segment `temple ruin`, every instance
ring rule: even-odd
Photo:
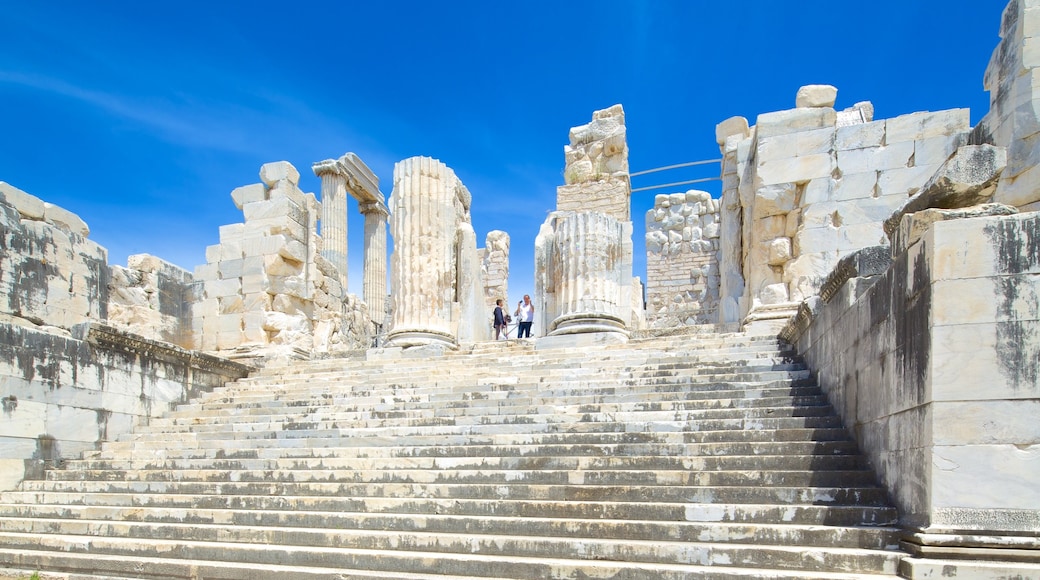
[[[632,207],[625,111],[614,104],[569,131],[556,203],[535,241],[535,339],[493,342],[489,309],[508,294],[510,238],[506,231],[475,232],[470,208],[485,201],[440,160],[416,156],[396,163],[388,199],[377,177],[354,152],[313,163],[321,196],[300,190],[298,169],[284,160],[261,165],[258,182],[229,192],[244,221],[220,227],[219,241],[191,273],[144,253],[113,266],[80,217],[0,181],[0,508],[0,569],[129,578],[320,577],[350,573],[452,578],[701,577],[723,569],[738,577],[1040,578],[1040,191],[1040,97],[1032,48],[1040,35],[1040,0],[1012,0],[1004,11],[999,42],[983,77],[991,108],[974,128],[966,108],[877,119],[869,101],[837,109],[838,88],[814,84],[797,91],[791,109],[722,120],[713,135],[721,151],[721,196],[695,190],[657,194],[652,207]],[[364,215],[363,296],[348,293],[347,198]],[[646,273],[633,272],[633,213],[645,216]]]

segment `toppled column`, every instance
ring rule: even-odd
[[[391,234],[394,239],[394,251],[391,257],[392,315],[387,340],[389,346],[417,346],[439,344],[455,347],[458,319],[453,317],[458,281],[458,254],[457,241],[461,224],[469,222],[470,195],[452,170],[438,160],[426,157],[413,157],[397,163],[394,172],[394,186],[390,201],[391,219]]]
[[[556,283],[554,287],[555,316],[548,327],[549,335],[572,334],[591,332],[625,332],[627,320],[624,309],[626,292],[631,281],[623,270],[624,235],[631,236],[631,229],[609,215],[596,212],[555,212],[550,219],[554,232],[551,244],[548,248],[548,257]]]
[[[341,173],[338,163],[332,160],[326,160],[313,165],[312,169],[321,180],[321,195],[322,211],[321,218],[322,256],[339,271],[340,286],[348,288],[348,261],[347,257],[348,243],[347,237],[348,227],[347,222],[346,177]]]

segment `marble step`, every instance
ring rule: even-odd
[[[102,492],[99,485],[87,485],[81,491],[51,482],[34,482],[30,489],[3,493],[0,504],[40,504],[114,507],[175,509],[192,511],[196,509],[250,510],[260,517],[268,511],[317,512],[355,512],[373,514],[402,514],[485,517],[536,517],[575,519],[648,520],[735,524],[774,525],[779,522],[790,525],[861,526],[887,526],[895,524],[898,513],[889,506],[830,505],[797,504],[793,505],[728,503],[693,504],[645,499],[641,501],[615,501],[603,498],[590,501],[448,498],[315,496],[296,496],[278,493],[278,486],[213,484],[202,493],[179,492],[163,493],[157,490],[171,488],[163,483],[139,483],[119,486],[123,491]]]
[[[828,526],[797,524],[756,524],[748,523],[586,519],[536,517],[478,516],[423,514],[421,518],[414,514],[269,510],[259,513],[253,510],[233,509],[197,509],[189,513],[179,508],[76,505],[30,505],[0,504],[0,528],[10,531],[25,531],[21,517],[53,522],[52,531],[60,525],[59,519],[101,522],[130,522],[142,524],[163,524],[298,528],[366,531],[391,530],[414,532],[457,533],[461,532],[488,535],[522,535],[526,536],[657,540],[691,542],[750,543],[778,543],[873,549],[891,549],[898,544],[900,529],[887,526]]]
[[[458,575],[441,569],[431,570],[436,559],[430,558],[423,572],[405,572],[401,570],[361,570],[354,568],[307,567],[199,560],[157,558],[140,556],[70,553],[35,550],[0,550],[0,562],[16,562],[29,573],[41,569],[90,569],[100,574],[60,576],[61,580],[195,580],[202,578],[217,580],[283,580],[287,578],[302,580],[375,580],[384,579],[407,580],[523,580],[559,577],[610,578],[614,580],[688,580],[706,578],[717,580],[743,580],[767,578],[774,580],[891,580],[894,576],[887,574],[817,572],[806,570],[765,570],[757,568],[719,567],[694,565],[676,566],[649,566],[639,563],[606,562],[566,559],[528,561],[497,558],[475,557],[467,559],[481,572],[476,575]],[[532,576],[517,576],[508,571],[513,564],[521,572],[533,572]],[[487,567],[479,566],[482,561],[490,562]],[[490,569],[493,562],[496,570]]]
[[[538,538],[515,536],[474,537],[470,535],[403,534],[391,531],[388,538],[368,531],[360,536],[370,538],[359,547],[347,547],[195,540],[183,540],[67,534],[37,534],[0,531],[0,544],[7,550],[41,550],[131,557],[164,555],[169,558],[281,565],[335,567],[418,573],[438,572],[494,576],[505,575],[540,579],[559,574],[560,561],[572,553],[570,539]],[[666,565],[681,571],[683,566],[746,567],[843,573],[852,572],[894,574],[902,554],[898,552],[852,548],[798,547],[741,544],[582,539],[583,561],[569,561],[579,570],[616,570],[611,578],[659,577],[655,571]],[[326,530],[318,530],[311,539],[325,535]],[[190,528],[201,534],[206,528],[195,526]],[[297,529],[296,534],[306,534],[305,530]]]
[[[338,388],[319,391],[310,397],[254,399],[250,401],[243,401],[224,395],[208,400],[179,405],[163,418],[199,417],[220,414],[229,409],[241,414],[268,414],[271,409],[282,410],[288,407],[308,407],[319,408],[332,405],[369,406],[373,408],[385,408],[391,405],[406,404],[411,408],[425,408],[436,404],[445,405],[463,404],[473,406],[511,404],[518,402],[553,403],[565,406],[611,403],[675,404],[681,402],[723,400],[727,399],[757,401],[774,398],[790,398],[822,396],[819,388],[814,386],[792,386],[784,384],[735,388],[727,384],[720,384],[711,389],[689,390],[676,385],[645,391],[625,391],[623,395],[618,388],[598,390],[553,389],[525,390],[506,385],[489,388],[425,393],[375,394],[365,387],[342,385]]]

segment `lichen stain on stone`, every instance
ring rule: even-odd
[[[1040,382],[1040,322],[1040,298],[1037,294],[1036,276],[1028,275],[1035,272],[1040,264],[1040,216],[1017,220],[1005,219],[987,227],[984,231],[995,253],[998,273],[1006,275],[994,278],[994,293],[996,300],[996,339],[995,350],[1001,373],[1012,390],[1036,391]]]

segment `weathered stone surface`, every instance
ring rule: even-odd
[[[833,107],[835,103],[837,95],[837,88],[830,85],[806,85],[799,89],[796,96],[796,107],[801,108],[805,107],[816,108]]]
[[[748,120],[744,117],[734,116],[718,124],[715,131],[717,143],[721,146],[725,144],[726,140],[731,137],[735,137],[739,139],[747,138],[750,134]]]
[[[825,128],[835,126],[836,120],[835,110],[828,108],[801,108],[762,114],[758,116],[756,123],[756,137],[759,139],[796,132]]]
[[[300,174],[292,164],[286,161],[265,163],[260,170],[260,177],[264,184],[270,188],[274,188],[280,181],[286,181],[289,185],[294,186],[298,185]]]
[[[5,182],[0,181],[0,203],[4,203],[16,209],[23,218],[33,220],[44,220],[45,210],[45,204],[42,200]]]
[[[891,238],[903,215],[910,214],[927,208],[948,209],[962,208],[985,203],[991,198],[996,189],[1000,175],[1007,162],[1006,151],[1002,148],[986,145],[973,145],[959,148],[956,154],[940,167],[919,192],[911,198],[884,223],[885,233]]]

